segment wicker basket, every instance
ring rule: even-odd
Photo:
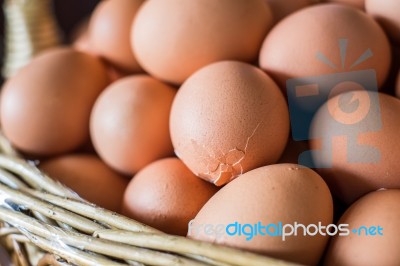
[[[84,265],[213,265],[218,266],[235,265],[242,266],[289,265],[293,264],[235,249],[193,240],[183,237],[169,235],[113,212],[98,207],[82,199],[74,192],[39,171],[33,162],[23,160],[13,148],[4,136],[0,133],[0,263],[7,265],[3,260],[8,257],[15,266],[44,265]],[[40,51],[59,43],[58,31],[50,6],[50,0],[5,0],[6,24],[6,56],[3,74],[8,78]]]
[[[250,266],[283,265],[295,265],[288,263],[243,251],[213,244],[192,240],[184,237],[168,235],[157,230],[113,212],[98,207],[82,199],[72,191],[44,174],[37,169],[34,163],[20,159],[15,151],[4,137],[0,134],[0,197],[2,204],[0,211],[1,228],[0,233],[4,245],[10,254],[14,264],[23,266],[28,265],[129,265],[213,265],[217,266],[234,265]]]

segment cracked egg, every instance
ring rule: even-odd
[[[191,76],[180,88],[174,101],[171,112],[170,123],[171,138],[176,153],[190,169],[196,175],[218,186],[224,185],[241,174],[258,167],[274,163],[278,160],[284,149],[287,141],[289,129],[289,118],[287,105],[281,92],[278,87],[270,77],[259,69],[248,64],[234,61],[222,61],[204,67]]]

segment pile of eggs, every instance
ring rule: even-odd
[[[400,0],[332,0],[326,3],[316,0],[106,0],[99,3],[86,25],[82,24],[75,40],[70,46],[51,49],[40,54],[5,83],[1,91],[0,118],[2,132],[27,159],[40,161],[38,168],[70,187],[85,199],[138,220],[165,232],[235,247],[286,260],[309,265],[400,265],[400,256],[397,250],[400,243],[400,171],[400,144],[396,141],[400,126],[400,81],[396,83],[400,53]],[[290,80],[347,73],[363,73],[368,70],[376,76],[373,82],[365,85],[378,88],[379,92],[367,92],[354,80],[345,80],[319,107],[307,132],[309,141],[294,141],[291,135],[299,121],[294,121],[292,106],[288,104],[286,88]],[[383,235],[370,234],[345,236],[324,234],[291,236],[284,241],[279,237],[257,235],[246,241],[246,235],[217,235],[198,230],[202,226],[232,223],[255,225],[273,223],[314,225],[347,224],[351,227],[376,226],[383,228]],[[323,149],[326,137],[330,138],[330,154],[313,152],[314,170],[298,163],[299,154]],[[375,98],[379,108],[356,111],[350,108],[363,106],[368,99],[365,95]],[[361,147],[374,147],[379,160],[368,160],[368,150]],[[344,111],[337,107],[344,101],[351,110]],[[339,121],[352,127],[339,127],[333,121]],[[371,119],[362,123],[364,113]],[[352,133],[356,139],[348,139]]]

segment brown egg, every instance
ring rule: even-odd
[[[257,68],[248,64],[234,61],[223,61],[204,67],[191,76],[182,86],[179,90],[172,107],[170,126],[172,141],[176,153],[196,175],[219,186],[225,184],[239,175],[252,169],[276,162],[285,148],[289,130],[289,122],[287,106],[283,96],[274,82],[267,75]]]
[[[40,169],[50,176],[64,184],[70,188],[83,198],[99,206],[110,210],[120,212],[124,192],[128,184],[129,179],[116,173],[103,163],[97,156],[80,154],[82,155],[65,155],[61,157],[54,158],[44,162],[39,165]]]
[[[125,77],[112,84],[100,95],[92,111],[90,124],[92,140],[96,150],[102,159],[113,168],[125,174],[131,174],[135,173],[148,164],[158,159],[172,155],[173,151],[169,131],[169,113],[176,90],[151,77],[143,75]]]
[[[338,95],[330,100],[321,108],[313,119],[310,136],[310,148],[316,151],[312,154],[316,166],[336,196],[346,203],[350,203],[366,193],[382,188],[400,188],[400,164],[396,162],[400,154],[400,142],[396,141],[400,127],[400,100],[388,95],[379,93],[362,91],[355,91]]]
[[[365,1],[367,0],[324,0],[327,2],[342,4],[346,5],[363,10],[364,10],[365,6]]]
[[[263,44],[260,55],[260,66],[275,79],[282,90],[286,91],[286,83],[289,79],[296,78],[317,77],[321,79],[323,75],[362,70],[372,69],[376,72],[378,87],[383,84],[389,72],[391,57],[390,45],[382,29],[372,18],[361,11],[346,6],[334,4],[323,4],[306,8],[289,16],[276,25],[267,36]],[[335,77],[329,77],[319,82],[327,82]],[[341,40],[344,53],[342,58],[340,48]]]
[[[167,233],[178,235],[186,235],[189,221],[194,218],[203,205],[219,190],[214,186],[198,178],[177,158],[168,158],[154,162],[141,170],[139,173],[134,176],[125,192],[123,204],[123,213],[129,217],[137,220]]]
[[[132,47],[140,64],[153,76],[168,82],[180,84],[193,73],[200,68],[216,61],[227,60],[254,61],[257,56],[262,42],[272,24],[272,16],[268,6],[261,0],[244,1],[240,0],[206,0],[198,1],[176,0],[165,0],[161,1],[146,1],[138,13],[134,22],[131,35]]]
[[[89,38],[94,51],[121,70],[132,73],[141,71],[141,68],[137,62],[130,45],[130,33],[133,20],[139,8],[145,0],[108,0],[106,1],[101,1],[96,8],[90,21],[89,28]]]
[[[275,23],[279,21],[283,18],[292,13],[298,10],[316,3],[320,2],[320,0],[284,0],[286,1],[278,0],[265,0],[268,5],[270,6],[272,13],[273,18]]]
[[[397,251],[400,244],[400,204],[400,190],[384,190],[370,193],[357,201],[346,211],[339,221],[339,224],[348,224],[348,235],[342,236],[335,236],[328,247],[324,265],[329,266],[359,266],[392,265],[400,265],[400,253]]]
[[[367,13],[372,15],[382,26],[386,31],[391,38],[400,45],[400,18],[399,14],[400,10],[400,1],[396,0],[387,0],[383,1],[377,0],[366,0],[366,9]]]
[[[69,48],[57,48],[45,52],[33,59],[31,63],[22,69],[4,85],[1,100],[1,120],[2,128],[6,136],[16,147],[24,152],[37,155],[52,155],[67,152],[75,149],[81,145],[89,138],[89,118],[91,109],[98,95],[109,84],[104,65],[96,58]]]
[[[308,265],[316,265],[320,258],[328,241],[328,237],[319,234],[312,236],[303,236],[304,229],[299,229],[296,236],[289,236],[289,231],[284,230],[282,225],[298,223],[307,226],[311,224],[326,226],[332,222],[333,212],[333,205],[331,196],[327,186],[319,175],[310,169],[294,164],[278,164],[259,168],[244,174],[225,186],[210,199],[199,212],[189,227],[189,237],[244,249],[282,259]],[[217,234],[213,234],[217,229],[217,225],[222,225],[225,229]],[[264,230],[256,229],[257,225],[267,226]],[[233,229],[236,225],[236,235]],[[238,229],[240,224],[242,229]]]

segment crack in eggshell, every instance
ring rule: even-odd
[[[246,139],[245,147],[242,149],[237,146],[233,148],[226,152],[224,152],[221,150],[216,151],[210,150],[204,145],[199,145],[196,141],[192,139],[191,141],[194,148],[200,158],[205,165],[205,172],[196,173],[196,175],[204,179],[213,183],[218,186],[224,185],[242,174],[243,174],[243,168],[241,164],[246,156],[248,146],[251,139],[253,138],[261,123],[260,121],[255,128],[250,136]]]

